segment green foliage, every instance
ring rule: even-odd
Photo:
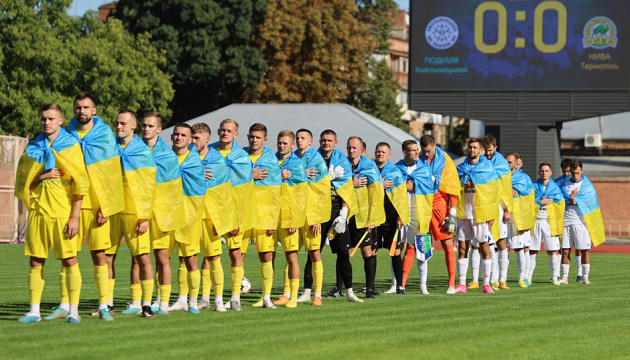
[[[360,100],[355,106],[373,116],[389,123],[406,131],[408,130],[408,123],[401,119],[402,111],[401,106],[397,104],[396,99],[398,91],[398,84],[393,78],[394,73],[387,63],[386,59],[379,60],[371,59],[370,66],[371,78],[367,90],[363,91],[360,96]]]
[[[363,22],[370,25],[373,35],[377,40],[377,51],[383,53],[388,52],[389,47],[390,45],[388,41],[393,23],[393,19],[396,15],[398,8],[397,3],[393,0],[357,0],[358,18]]]
[[[98,115],[111,125],[119,109],[128,108],[138,111],[157,110],[169,117],[171,113],[167,105],[174,95],[168,76],[159,70],[157,65],[164,62],[164,58],[152,47],[144,36],[132,36],[125,32],[119,20],[100,23],[93,11],[80,18],[74,18],[66,14],[71,1],[67,0],[33,1],[19,0],[3,2],[3,10],[0,14],[0,43],[3,47],[0,56],[0,130],[5,133],[28,134],[34,135],[40,133],[39,110],[43,104],[54,102],[61,104],[66,120],[72,117],[72,100],[78,92],[90,92],[97,100]]]
[[[117,3],[115,16],[123,21],[126,28],[134,34],[150,34],[151,44],[166,56],[166,61],[161,68],[172,77],[175,94],[172,106],[173,112],[173,121],[184,121],[216,109],[242,100],[242,94],[246,89],[257,87],[267,66],[260,50],[252,45],[252,30],[262,21],[265,8],[265,1],[203,0],[170,0],[156,1],[134,0],[122,0]]]

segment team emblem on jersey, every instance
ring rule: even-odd
[[[457,42],[459,34],[459,30],[456,22],[448,17],[440,16],[431,20],[427,26],[425,33],[425,36],[429,44],[434,48],[440,50],[444,50],[449,48]]]
[[[598,16],[589,20],[584,27],[583,36],[583,47],[585,48],[604,49],[610,47],[615,48],[618,42],[616,25],[611,19],[602,16]]]

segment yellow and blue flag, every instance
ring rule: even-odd
[[[582,185],[578,193],[574,198],[576,200],[578,208],[583,217],[587,229],[591,238],[593,245],[596,246],[606,241],[605,234],[605,230],[596,192],[594,187],[590,180],[584,175],[581,176]],[[571,197],[565,185],[562,185],[561,190],[568,205],[569,204]]]
[[[495,152],[491,160],[492,165],[495,171],[500,184],[500,201],[502,201],[509,212],[511,212],[513,208],[512,183],[512,177],[511,170],[509,164],[503,155],[499,152]]]
[[[254,228],[258,222],[258,216],[256,194],[255,186],[252,174],[253,164],[247,152],[245,151],[233,141],[231,150],[226,157],[229,173],[229,177],[235,201],[239,225],[239,230],[244,231]],[[208,146],[216,149],[220,146],[220,142],[216,142]]]
[[[464,186],[471,180],[475,190],[475,217],[477,223],[487,222],[492,220],[496,221],[499,217],[499,210],[498,205],[500,196],[499,191],[500,184],[491,162],[483,156],[479,156],[479,161],[474,165],[470,163],[469,157],[461,164],[457,168],[460,181],[462,185],[460,195],[460,200],[458,203],[457,216],[463,218],[464,194]],[[493,226],[492,230],[499,227]]]
[[[358,229],[364,228],[370,226],[378,226],[382,224],[386,221],[386,217],[384,209],[384,191],[380,171],[375,163],[371,160],[361,155],[357,167],[353,172],[353,177],[366,178],[367,182],[367,186],[354,188],[358,206],[358,210],[355,216],[356,225]]]
[[[181,173],[178,160],[176,155],[164,142],[159,136],[157,142],[153,148],[153,157],[157,167],[156,174],[156,186],[153,213],[158,226],[163,232],[172,231],[186,226],[186,220],[183,196],[183,187]]]
[[[563,232],[563,226],[565,207],[565,202],[561,191],[556,182],[551,179],[548,182],[546,186],[545,186],[540,178],[534,183],[535,201],[536,205],[539,205],[538,210],[544,205],[539,204],[543,198],[552,199],[553,203],[545,206],[546,211],[548,215],[548,219],[550,226],[552,236],[560,236]]]
[[[238,227],[238,221],[235,202],[229,177],[229,172],[226,160],[219,151],[211,147],[208,147],[208,152],[203,159],[202,163],[204,170],[212,170],[212,178],[206,181],[207,189],[205,197],[205,211],[204,218],[212,220],[214,226],[217,234],[222,235],[235,229]]]
[[[125,209],[121,212],[131,214],[135,214],[140,219],[151,219],[153,211],[156,185],[156,166],[151,149],[146,145],[142,139],[135,135],[133,138],[123,149],[118,141],[118,150],[123,169],[123,183],[125,191]]]
[[[515,170],[511,177],[513,189],[517,191],[518,195],[513,197],[513,204],[514,208],[512,214],[515,218],[516,225],[519,231],[526,230],[533,228],[536,220],[536,200],[534,187],[529,176],[519,169],[515,169]]]
[[[430,168],[432,176],[436,179],[433,184],[434,190],[434,194],[440,191],[452,195],[459,196],[460,192],[460,183],[456,167],[451,157],[443,150],[440,147],[436,146],[435,150],[435,154],[431,163],[428,158],[422,153],[419,160],[421,162],[426,166]]]
[[[179,167],[181,172],[183,191],[184,206],[186,219],[186,226],[175,230],[175,235],[177,242],[192,244],[198,244],[201,238],[201,220],[204,214],[204,204],[207,187],[202,163],[194,144],[188,144],[189,153]]]
[[[43,133],[28,143],[18,163],[14,193],[17,198],[22,201],[26,209],[40,211],[52,218],[69,218],[72,208],[73,195],[82,195],[87,196],[89,192],[89,180],[83,161],[83,155],[79,143],[64,130],[60,129],[56,138],[51,144]],[[46,179],[31,191],[30,186],[35,176],[43,170],[50,170],[54,168],[59,168],[65,173],[61,179]]]
[[[410,175],[407,172],[407,167],[404,162],[404,160],[400,160],[396,165],[406,177],[405,180],[412,180],[414,184],[414,190],[411,195],[415,201],[415,213],[417,214],[420,233],[428,233],[432,215],[432,211],[434,192],[434,185],[431,178],[431,171],[429,167],[419,161],[409,166],[416,166]]]
[[[264,179],[254,180],[256,195],[256,199],[258,211],[258,223],[254,228],[262,230],[273,230],[277,229],[279,221],[281,206],[281,189],[282,181],[278,159],[270,148],[263,146],[263,152],[253,164],[254,167],[258,166],[258,170],[267,169],[269,175]],[[243,150],[248,151],[248,146]]]
[[[309,185],[308,196],[308,201],[306,211],[306,218],[307,224],[311,225],[329,222],[331,213],[331,199],[330,192],[331,184],[327,166],[325,161],[321,155],[314,148],[308,148],[302,157],[306,170],[314,167],[317,173],[313,179],[307,177]]]
[[[406,226],[409,222],[410,215],[409,208],[409,202],[407,194],[406,181],[406,175],[396,166],[388,160],[383,167],[379,170],[384,181],[391,181],[394,183],[392,187],[384,190],[389,199],[402,221]]]
[[[563,185],[566,178],[566,176],[562,175],[560,176],[554,180],[553,180],[560,189]]]
[[[281,207],[279,227],[283,229],[294,228],[299,228],[305,225],[306,219],[306,205],[308,198],[308,182],[303,162],[295,153],[291,152],[287,158],[280,164],[280,171],[288,170],[292,173],[289,178],[282,180],[281,191]],[[279,155],[276,152],[276,157]]]
[[[344,171],[342,176],[331,181],[332,186],[337,194],[339,195],[348,206],[348,211],[347,220],[357,213],[358,206],[352,180],[352,167],[346,156],[341,151],[334,147],[330,159],[330,166],[336,167],[340,166]],[[318,151],[321,156],[321,147]]]
[[[94,116],[93,121],[94,125],[82,139],[77,130],[78,122],[77,118],[72,118],[69,125],[65,129],[80,143],[90,181],[90,194],[89,199],[84,199],[82,208],[100,209],[103,215],[107,217],[124,210],[125,206],[122,173],[116,139],[110,127],[104,123],[100,117]]]

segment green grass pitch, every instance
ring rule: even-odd
[[[199,316],[180,311],[152,319],[120,314],[130,299],[128,273],[130,256],[123,246],[117,260],[116,309],[115,322],[108,323],[88,316],[97,306],[91,263],[87,250],[81,251],[79,258],[83,279],[80,309],[82,325],[71,325],[62,320],[44,321],[34,324],[20,324],[15,321],[28,311],[28,260],[23,255],[23,245],[1,245],[0,316],[0,359],[34,358],[58,359],[165,358],[195,359],[214,358],[327,359],[331,358],[390,359],[410,358],[469,359],[605,359],[630,357],[630,288],[627,284],[629,255],[592,254],[591,286],[576,283],[574,264],[568,286],[553,286],[547,282],[550,276],[547,254],[539,253],[533,286],[527,289],[517,288],[514,252],[510,253],[511,263],[508,285],[512,288],[491,295],[475,290],[465,294],[445,295],[447,280],[443,252],[439,251],[429,263],[429,296],[420,296],[417,269],[412,269],[406,295],[381,295],[362,304],[347,303],[344,298],[325,300],[320,309],[307,304],[299,304],[297,309],[259,309],[250,307],[260,296],[259,262],[253,247],[245,261],[245,275],[252,283],[253,292],[242,297],[244,311],[220,313],[204,309]],[[42,315],[46,316],[59,300],[59,264],[51,255],[45,268],[46,285],[42,302]],[[386,251],[380,251],[378,260],[377,287],[381,294],[390,287],[390,263]],[[324,293],[333,287],[335,258],[326,247],[322,256],[324,263]],[[363,261],[358,253],[353,259],[355,290],[364,285]],[[272,299],[282,291],[282,272],[276,271]],[[226,287],[229,287],[229,261],[224,251],[223,261],[226,277]],[[172,303],[177,295],[175,258],[173,262],[174,276]],[[280,251],[275,268],[282,269],[286,261]],[[301,252],[299,262],[304,263],[306,254]]]

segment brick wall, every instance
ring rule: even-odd
[[[596,179],[592,180],[597,192],[599,202],[606,231],[607,236],[620,237],[630,237],[630,182],[630,178],[617,180],[604,180]]]

